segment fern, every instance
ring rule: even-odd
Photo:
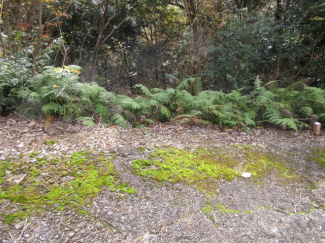
[[[142,109],[141,105],[135,101],[136,100],[129,98],[125,98],[127,99],[122,100],[120,104],[121,104],[124,109],[127,109],[132,111],[133,110],[138,110]]]
[[[79,117],[78,116],[77,121],[82,122],[83,125],[90,126],[95,126],[95,124],[92,117]]]
[[[308,116],[314,113],[312,108],[310,107],[302,107],[299,109],[299,113],[304,114],[302,115]]]
[[[138,85],[133,86],[140,89],[146,96],[150,98],[152,95],[151,91],[145,86],[140,84],[136,84]]]
[[[42,111],[47,114],[53,114],[57,113],[60,109],[60,105],[54,102],[49,102],[51,103],[48,103],[42,106]]]
[[[120,114],[116,114],[112,116],[112,119],[113,123],[117,125],[122,127],[127,128],[129,127],[129,123],[127,121],[125,117],[124,117]]]
[[[105,106],[101,103],[96,103],[95,106],[95,110],[98,115],[103,118],[104,122],[105,121],[107,120],[109,115],[109,111],[106,106]]]

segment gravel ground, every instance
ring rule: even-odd
[[[269,128],[252,129],[252,135],[238,130],[221,130],[214,126],[159,124],[146,128],[126,129],[100,126],[92,127],[74,126],[57,122],[46,128],[42,123],[28,121],[16,118],[9,118],[0,122],[0,159],[34,151],[45,155],[70,154],[74,151],[85,149],[117,154],[114,163],[122,181],[137,189],[138,193],[131,195],[125,195],[107,190],[101,192],[86,209],[90,213],[85,216],[72,211],[48,211],[30,217],[26,220],[8,225],[0,221],[0,238],[3,243],[26,242],[36,243],[40,242],[55,243],[71,242],[88,243],[131,242],[191,242],[195,243],[212,242],[295,242],[325,242],[325,169],[308,159],[317,148],[325,148],[325,136],[314,137],[310,130],[295,132]],[[155,147],[168,145],[180,148],[216,147],[234,154],[238,153],[233,144],[255,145],[261,150],[284,157],[290,167],[294,168],[295,172],[301,175],[301,180],[287,182],[271,174],[264,179],[263,183],[255,184],[253,178],[238,178],[230,182],[220,180],[216,186],[215,195],[209,196],[192,187],[182,183],[173,184],[169,183],[160,184],[150,179],[146,179],[132,174],[130,168],[132,160],[145,158]],[[12,204],[4,199],[0,205],[2,211]],[[43,143],[47,138],[58,142],[52,146]],[[142,153],[138,147],[146,147],[146,152]],[[221,210],[220,205],[224,205],[225,210]],[[201,210],[210,206],[209,210]]]

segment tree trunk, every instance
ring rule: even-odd
[[[2,37],[1,27],[0,29],[0,41],[2,45],[3,53],[3,57],[6,58],[7,56],[6,47]]]
[[[38,40],[36,45],[35,48],[33,55],[33,59],[32,64],[33,62],[32,71],[32,75],[35,76],[36,74],[36,64],[37,58],[39,51],[39,50],[41,46],[43,31],[44,25],[43,27],[42,20],[42,16],[43,0],[39,0],[39,25]]]

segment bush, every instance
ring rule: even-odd
[[[14,62],[13,60],[5,59],[0,59],[0,115],[6,115],[10,112],[16,109],[20,104],[21,100],[19,96],[19,92],[27,87],[28,87],[32,75],[31,70],[31,64],[27,58],[22,58]]]

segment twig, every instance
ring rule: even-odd
[[[20,235],[19,236],[14,242],[14,243],[18,243],[22,237],[22,236],[24,232],[30,224],[30,223],[27,224],[28,217],[27,219],[26,217],[25,222],[25,223]]]
[[[45,189],[49,190],[49,188],[44,185],[40,180],[41,179],[37,178],[36,181],[40,183],[39,184],[45,188]]]
[[[16,112],[12,112],[15,114],[19,116],[28,121],[32,122],[33,121],[20,114]]]

